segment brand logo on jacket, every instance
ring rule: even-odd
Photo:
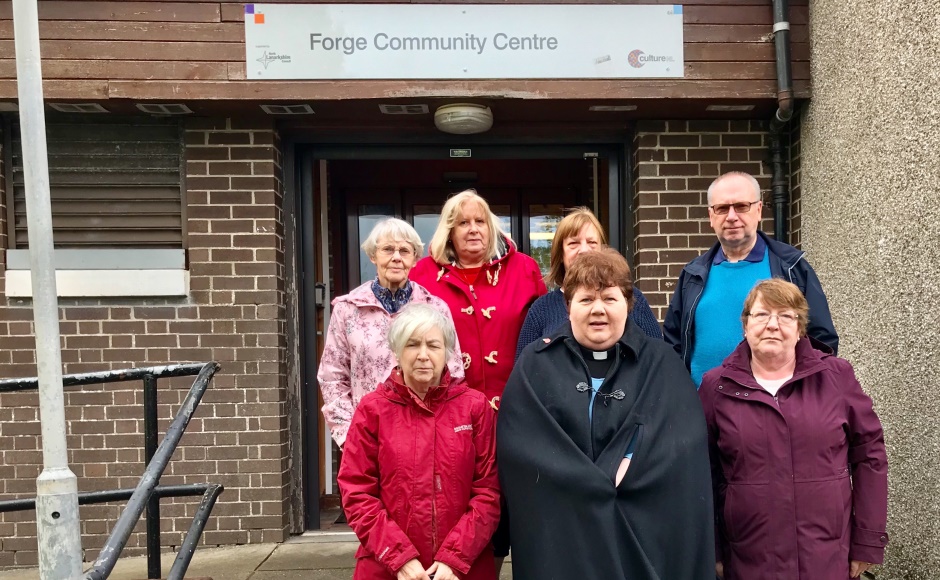
[[[458,433],[462,431],[472,431],[473,429],[473,425],[471,424],[466,424],[468,425],[463,425],[455,427],[454,430],[455,433]]]

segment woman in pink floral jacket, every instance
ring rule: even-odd
[[[322,412],[337,445],[342,447],[355,410],[361,399],[386,380],[398,363],[388,345],[388,330],[396,314],[408,303],[430,304],[452,320],[450,310],[444,301],[432,295],[422,286],[409,280],[408,275],[425,248],[414,228],[406,222],[394,218],[381,221],[375,227],[361,247],[377,267],[377,277],[334,300],[326,341],[317,376],[324,402]],[[465,376],[458,344],[448,362],[449,374],[456,379]]]

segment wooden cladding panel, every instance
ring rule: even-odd
[[[311,88],[317,98],[361,98],[359,89],[367,85],[391,85],[392,81],[359,81],[356,86],[331,81],[288,83],[249,82],[246,78],[244,56],[244,3],[228,0],[201,2],[174,0],[123,2],[98,2],[82,0],[50,0],[39,3],[45,85],[48,98],[96,99],[119,98],[150,99],[270,99],[311,98]],[[734,98],[744,94],[759,98],[775,98],[776,87],[767,90],[765,81],[776,79],[772,29],[772,9],[769,0],[693,0],[683,4],[685,51],[685,78],[680,80],[609,81],[620,86],[653,90],[631,91],[630,96],[655,94],[667,97]],[[790,15],[794,86],[797,97],[809,98],[808,0],[791,0]],[[0,4],[0,98],[15,98],[15,67],[9,2]],[[522,85],[540,86],[538,81],[503,81],[496,93]],[[524,3],[569,4],[571,0],[528,0]],[[673,0],[634,0],[636,4],[673,4]],[[334,86],[350,87],[343,95],[324,97],[335,92]],[[411,81],[431,90],[439,81]],[[223,85],[224,97],[214,88],[218,84]],[[296,91],[291,87],[305,86],[305,91]],[[737,83],[735,87],[724,87],[725,82]],[[617,98],[608,91],[600,95]],[[388,92],[371,98],[388,97]],[[274,3],[301,3],[295,0]],[[604,81],[578,81],[598,84]],[[439,3],[422,0],[414,3]],[[668,86],[677,91],[670,95]]]
[[[50,193],[53,219],[54,242],[56,247],[80,247],[87,246],[180,248],[183,241],[181,178],[182,141],[179,125],[171,121],[96,122],[84,118],[73,121],[55,121],[47,124]],[[24,180],[19,130],[14,128],[11,170],[13,221],[12,233],[15,248],[28,247]]]
[[[171,21],[188,22],[220,22],[220,6],[218,2],[206,3],[191,2],[181,3],[170,3],[159,1],[113,2],[46,0],[38,3],[38,12],[40,20],[91,21],[144,21],[167,22]],[[5,2],[0,5],[0,19],[7,20],[12,18],[12,2]]]

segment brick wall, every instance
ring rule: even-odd
[[[657,317],[662,320],[683,266],[718,241],[708,222],[706,196],[707,187],[718,176],[729,171],[745,171],[757,177],[764,193],[764,219],[762,230],[772,233],[772,208],[769,203],[770,168],[764,163],[767,158],[767,130],[764,121],[645,121],[637,124],[634,143],[634,247],[635,273],[639,287],[647,297]]]
[[[176,362],[217,360],[222,364],[161,483],[165,484],[219,482],[226,486],[202,539],[206,545],[280,541],[286,538],[289,525],[289,448],[287,425],[283,188],[280,178],[281,152],[272,123],[251,124],[218,119],[190,121],[185,131],[188,244],[191,295],[188,299],[61,301],[60,310],[64,371],[74,373]],[[82,491],[135,486],[142,471],[142,399],[139,383],[87,387],[65,394],[70,464]],[[35,393],[0,393],[0,499],[33,496],[41,464],[37,397]],[[0,377],[35,376],[30,301],[4,299],[0,306]],[[37,564],[35,525],[31,511],[0,517],[0,566]],[[81,512],[85,555],[93,558],[123,506],[83,506]],[[163,547],[179,546],[199,498],[163,500]],[[159,410],[161,434],[189,389],[191,378],[160,381]],[[144,535],[133,535],[124,554],[143,553]]]

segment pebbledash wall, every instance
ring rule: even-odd
[[[889,542],[886,565],[879,577],[894,580],[926,580],[936,578],[940,565],[940,379],[940,163],[940,110],[935,97],[940,86],[937,56],[940,52],[940,4],[927,0],[861,2],[849,4],[831,0],[819,0],[811,4],[814,95],[802,123],[802,193],[804,246],[811,252],[829,296],[836,324],[842,336],[840,354],[852,362],[862,384],[873,398],[884,424],[889,456]]]
[[[191,292],[187,299],[137,300],[62,300],[60,311],[64,372],[74,373],[187,361],[220,361],[223,370],[214,379],[161,483],[166,484],[220,482],[226,487],[203,536],[206,546],[281,541],[298,527],[291,504],[290,413],[287,377],[285,231],[280,142],[272,123],[242,124],[235,120],[190,120],[185,129],[187,242]],[[125,383],[66,391],[69,461],[83,491],[135,486],[143,469],[141,384]],[[41,470],[40,429],[36,393],[9,393],[0,395],[0,498],[27,497],[35,493],[35,479]],[[28,300],[4,299],[0,306],[0,377],[35,376],[32,310]],[[36,565],[37,558],[34,517],[29,511],[0,518],[0,566]],[[120,512],[121,505],[81,507],[84,549],[93,558]],[[181,500],[163,500],[163,546],[179,546],[199,499]],[[191,384],[191,379],[161,380],[159,398],[160,431],[164,430]],[[129,541],[127,554],[142,553],[144,537],[138,532]],[[0,220],[0,236],[5,236],[9,225]]]

